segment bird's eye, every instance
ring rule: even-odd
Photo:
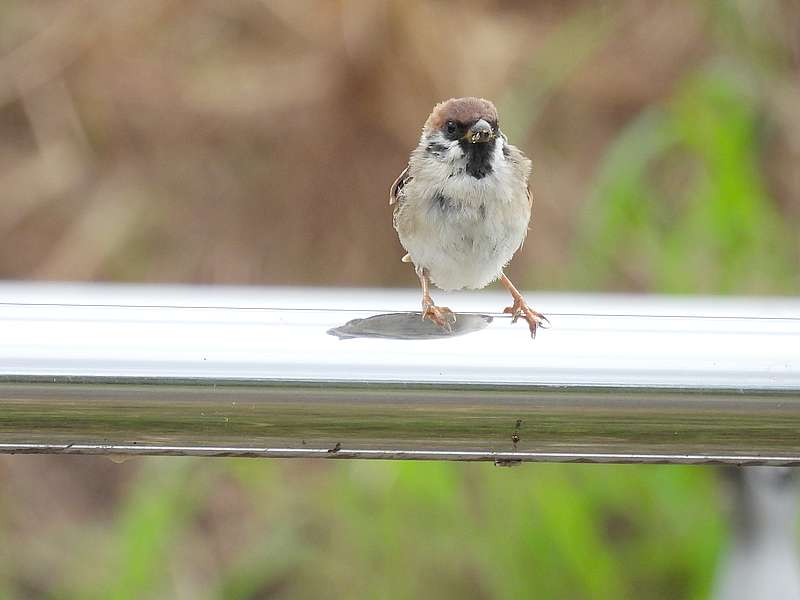
[[[456,123],[453,121],[448,121],[446,124],[446,130],[448,134],[453,134],[457,131],[458,127]]]

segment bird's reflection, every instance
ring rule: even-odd
[[[343,325],[328,330],[328,334],[336,336],[341,339],[362,338],[382,338],[402,340],[416,340],[449,338],[475,332],[486,328],[492,320],[492,316],[480,314],[458,314],[457,318],[450,331],[438,326],[429,320],[422,320],[420,312],[405,312],[381,314],[365,318],[351,320]]]

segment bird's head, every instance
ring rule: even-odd
[[[497,110],[489,100],[471,97],[446,100],[436,105],[424,126],[418,150],[418,156],[436,161],[451,164],[454,174],[462,172],[479,180],[493,172],[498,153],[496,152],[499,139],[504,144],[504,138],[499,130]]]
[[[423,129],[423,136],[432,137],[439,134],[447,140],[459,142],[463,145],[472,144],[483,144],[494,142],[499,132],[497,111],[493,103],[484,99],[472,97],[453,98],[437,104],[428,118]]]

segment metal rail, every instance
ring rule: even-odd
[[[404,312],[418,309],[417,291],[73,285],[0,283],[0,453],[179,454],[229,456],[491,460],[504,464],[528,461],[675,463],[800,464],[800,301],[792,299],[681,298],[544,294],[528,296],[531,304],[549,316],[553,325],[531,342],[524,323],[513,324],[497,310],[508,304],[506,296],[493,292],[436,296],[460,314],[452,336]]]

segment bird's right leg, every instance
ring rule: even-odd
[[[439,307],[435,305],[429,293],[430,283],[429,275],[426,269],[417,267],[416,271],[421,283],[423,297],[422,298],[422,319],[428,319],[448,331],[452,331],[452,325],[456,320],[456,315],[449,307]]]

